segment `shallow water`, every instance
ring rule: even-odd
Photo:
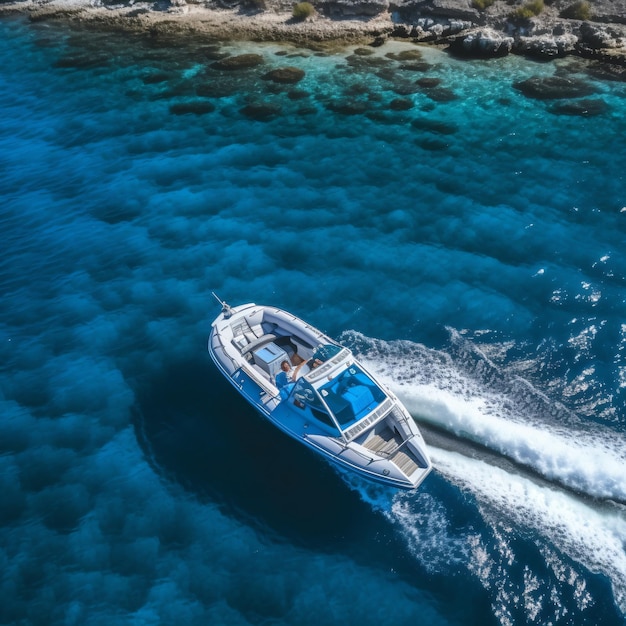
[[[586,62],[568,59],[542,65],[518,57],[466,63],[424,47],[420,59],[402,59],[411,44],[388,44],[366,57],[351,50],[327,55],[288,46],[189,41],[183,46],[148,38],[84,33],[4,18],[0,40],[0,174],[2,253],[0,478],[4,500],[0,509],[1,623],[41,624],[259,624],[623,624],[626,616],[625,350],[626,196],[624,191],[626,84],[601,78]],[[424,432],[436,469],[417,493],[396,493],[341,474],[264,423],[219,376],[205,353],[210,323],[218,311],[211,290],[232,304],[253,301],[285,307],[349,345],[400,394]],[[607,109],[595,116],[555,114],[559,101],[528,98],[514,86],[522,80],[556,74],[585,82]],[[232,73],[211,67],[218,56],[244,53],[260,54],[262,64]],[[288,65],[306,71],[300,83],[285,86],[264,78],[269,70]]]

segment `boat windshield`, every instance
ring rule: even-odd
[[[301,377],[295,384],[291,395],[298,406],[302,408],[308,408],[311,412],[314,418],[326,426],[332,428],[337,434],[337,427],[313,386],[305,379]]]
[[[344,430],[375,410],[385,400],[386,395],[374,381],[357,364],[352,364],[330,380],[324,379],[324,383],[315,387],[304,378],[299,379],[293,390],[293,397],[301,404],[310,408],[314,416],[325,423],[334,426],[334,422],[328,413],[329,409],[340,428]]]
[[[343,430],[367,415],[372,411],[386,398],[385,394],[375,382],[356,364],[352,364],[337,376],[318,388],[318,392],[334,415]]]

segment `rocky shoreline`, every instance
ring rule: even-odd
[[[225,40],[282,41],[305,45],[335,45],[362,44],[379,45],[390,38],[407,40],[447,47],[452,53],[469,58],[522,54],[544,59],[574,55],[600,60],[614,66],[615,76],[626,77],[626,0],[594,0],[593,4],[574,0],[552,0],[549,4],[543,0],[313,0],[314,14],[303,21],[292,16],[293,4],[286,0],[162,0],[155,3],[130,0],[121,3],[108,0],[25,0],[4,3],[0,0],[0,15],[26,13],[32,21],[62,20],[88,27],[149,33],[158,37],[200,34]],[[539,14],[528,17],[524,14],[529,4]],[[586,19],[571,18],[572,14]]]

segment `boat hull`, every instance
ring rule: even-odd
[[[209,354],[218,369],[244,399],[265,419],[289,436],[343,470],[360,475],[368,480],[400,489],[414,489],[424,480],[432,468],[424,449],[423,441],[413,421],[390,391],[385,391],[394,400],[394,410],[403,411],[406,424],[413,423],[407,444],[404,449],[404,455],[412,458],[414,468],[410,476],[403,473],[391,459],[373,453],[357,441],[346,441],[347,430],[340,436],[330,436],[310,419],[305,419],[287,402],[281,398],[270,377],[262,376],[244,360],[240,359],[231,346],[235,341],[223,330],[227,326],[235,326],[242,311],[247,313],[252,320],[256,310],[250,310],[257,305],[245,305],[231,310],[226,317],[223,312],[214,322],[208,345]],[[280,332],[293,333],[290,337],[307,346],[314,342],[323,343],[331,341],[328,337],[296,317],[276,309],[270,309],[266,319],[279,320]],[[250,344],[263,345],[263,337],[277,338],[272,333],[253,338]],[[366,432],[360,439],[371,438]],[[245,346],[240,352],[247,354]]]

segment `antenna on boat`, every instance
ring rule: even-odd
[[[228,318],[232,316],[233,312],[231,308],[226,302],[221,300],[215,293],[216,292],[211,292],[213,296],[219,302],[222,307],[222,313],[224,314],[224,318]]]

